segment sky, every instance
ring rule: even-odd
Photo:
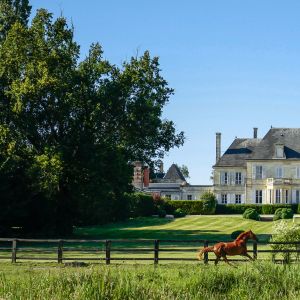
[[[222,132],[222,151],[224,153],[235,137],[253,137],[253,127],[258,127],[258,138],[263,137],[271,127],[300,127],[300,1],[296,0],[283,1],[275,0],[235,0],[189,0],[185,1],[173,0],[112,0],[108,1],[94,0],[79,1],[69,0],[31,0],[34,14],[37,8],[46,8],[57,17],[63,14],[75,27],[75,39],[81,46],[81,58],[84,58],[92,42],[99,42],[104,50],[104,57],[114,64],[119,65],[131,57],[149,50],[152,56],[159,56],[163,76],[175,91],[164,111],[163,117],[174,121],[178,131],[184,131],[186,136],[185,144],[181,148],[171,150],[164,159],[165,171],[173,163],[187,166],[191,175],[188,181],[192,184],[211,184],[210,177],[215,158],[215,132]]]

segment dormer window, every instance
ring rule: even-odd
[[[278,158],[284,158],[284,145],[282,144],[276,144],[275,147],[275,157]]]

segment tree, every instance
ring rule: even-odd
[[[189,178],[190,178],[189,175],[189,171],[187,166],[186,165],[182,165],[182,166],[177,165],[179,169],[183,175],[186,179]]]
[[[39,10],[28,27],[27,22],[30,9],[27,1],[7,1],[0,2],[8,5],[11,11],[18,11],[20,16],[13,20],[5,30],[0,41],[0,84],[2,96],[0,100],[0,177],[4,183],[1,188],[1,211],[5,212],[0,218],[7,220],[6,226],[14,226],[17,219],[21,226],[31,231],[37,228],[62,234],[70,233],[74,224],[100,224],[126,217],[127,211],[124,193],[131,191],[132,161],[141,160],[150,164],[173,147],[178,147],[183,144],[184,136],[182,132],[176,133],[173,121],[162,120],[162,111],[173,92],[160,74],[158,57],[151,58],[148,52],[127,62],[120,68],[103,59],[103,52],[100,44],[93,44],[86,59],[79,63],[79,47],[73,38],[73,28],[69,28],[66,21],[63,17],[53,20],[52,14],[43,9]],[[20,180],[17,190],[11,191],[12,184]],[[7,209],[11,203],[14,209]]]

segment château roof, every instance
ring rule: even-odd
[[[182,173],[176,164],[172,164],[170,168],[168,170],[166,174],[163,179],[164,180],[173,181],[175,182],[179,180],[180,181],[186,181],[186,180]]]
[[[231,166],[238,167],[246,167],[246,160],[263,160],[274,159],[275,155],[275,145],[279,144],[283,145],[284,149],[285,159],[300,159],[300,128],[271,128],[266,135],[262,139],[252,138],[236,138],[219,160],[215,165],[215,167]]]

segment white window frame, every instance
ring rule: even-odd
[[[296,169],[296,179],[300,179],[300,166],[297,166]]]
[[[228,198],[227,194],[221,194],[221,203],[223,204],[227,204]]]
[[[281,166],[277,166],[276,169],[276,178],[279,178],[277,179],[283,178],[283,167]]]
[[[241,185],[242,183],[242,173],[240,172],[236,172],[235,175],[235,184],[237,185]]]
[[[255,179],[263,179],[263,166],[261,165],[256,165],[255,168]]]
[[[235,194],[235,204],[241,204],[241,198],[242,198],[241,194]]]
[[[276,189],[275,192],[275,203],[277,204],[281,203],[281,190],[280,189]]]
[[[296,199],[295,199],[297,204],[299,204],[300,202],[300,190],[296,190],[295,195]]]
[[[262,204],[262,192],[264,191],[260,190],[256,190],[255,193],[255,203],[258,204]]]

